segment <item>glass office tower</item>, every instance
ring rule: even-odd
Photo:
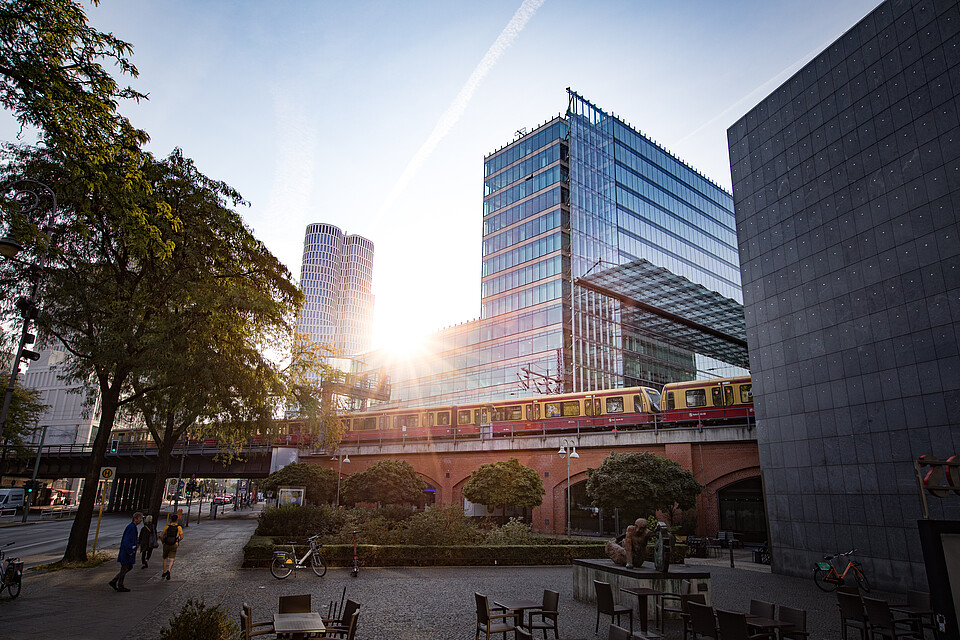
[[[642,259],[742,303],[732,196],[621,120],[604,112],[568,89],[568,110],[485,157],[482,243],[481,318],[435,334],[431,358],[390,368],[395,401],[410,406],[499,399],[516,396],[640,385],[658,386],[677,380],[743,371],[663,343],[635,312],[611,298],[580,287],[576,279]]]
[[[374,298],[372,291],[372,268],[374,245],[370,240],[356,235],[346,235],[338,228],[330,224],[318,223],[307,225],[301,271],[301,286],[306,298],[298,322],[298,331],[308,335],[316,344],[329,345],[342,355],[354,355],[371,347]]]

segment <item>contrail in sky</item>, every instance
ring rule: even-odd
[[[393,204],[440,142],[452,129],[463,113],[481,81],[494,66],[498,60],[517,37],[545,0],[525,0],[521,5],[476,67],[454,100],[440,118],[429,136],[410,161],[380,208],[379,215],[384,214]]]

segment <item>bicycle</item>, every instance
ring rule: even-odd
[[[850,558],[842,574],[838,572],[832,562],[834,559],[853,555],[857,550],[853,549],[847,552],[824,556],[824,562],[817,562],[814,571],[814,581],[817,587],[826,592],[831,592],[844,583],[845,576],[852,571],[859,588],[866,592],[870,592],[871,588],[869,581],[863,572],[860,563]]]
[[[327,571],[327,567],[320,554],[321,544],[317,542],[319,534],[308,538],[309,549],[302,558],[298,560],[294,546],[291,543],[291,552],[275,551],[270,568],[271,574],[278,579],[283,579],[289,576],[293,571],[308,567],[307,561],[315,574],[319,577],[323,577]]]
[[[359,563],[357,541],[357,535],[360,531],[350,531],[353,535],[354,550],[353,559],[353,564],[351,572],[351,577],[357,577],[359,573]]]
[[[18,558],[7,558],[7,564],[4,570],[0,575],[0,593],[6,587],[12,600],[19,596],[21,590],[22,576],[24,563]],[[5,553],[0,548],[0,565],[5,557]],[[11,542],[3,546],[9,546],[15,543]]]

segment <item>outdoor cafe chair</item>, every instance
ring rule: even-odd
[[[615,605],[611,586],[608,582],[594,581],[597,603],[597,617],[595,629],[595,633],[599,633],[599,626],[600,614],[610,615],[612,624],[614,616],[619,626],[621,616],[625,614],[628,616],[631,635],[633,630],[632,621],[632,608],[623,606]]]
[[[859,595],[846,591],[841,591],[839,589],[836,593],[840,612],[841,622],[841,635],[844,640],[848,640],[848,629],[852,628],[858,632],[862,640],[867,640],[867,619],[863,603]]]
[[[772,632],[756,633],[751,633],[747,620],[746,613],[717,609],[716,613],[719,635],[719,640],[753,640],[768,639],[772,640],[773,636]]]
[[[521,627],[516,628],[516,633],[515,640],[532,640],[533,637],[530,632],[527,631]]]
[[[780,629],[780,636],[781,640],[806,640],[809,635],[806,623],[807,614],[806,610],[780,605],[779,610],[778,620],[785,622],[792,623],[792,627]]]
[[[254,631],[250,619],[245,612],[241,612],[240,617],[240,622],[241,632],[244,640],[249,640],[254,637],[268,634],[273,635],[274,633],[273,628],[265,629]]]
[[[254,622],[253,619],[252,607],[248,603],[244,602],[242,605],[242,610],[246,615],[250,622],[251,629],[256,629],[260,627],[269,627],[272,631],[273,625],[272,619],[268,621]]]
[[[680,590],[679,594],[674,594],[670,593],[662,595],[659,599],[657,607],[657,614],[659,617],[659,629],[662,636],[664,629],[664,623],[667,613],[671,613],[679,615],[683,614],[683,610],[684,599],[692,592],[692,584],[689,580],[685,579],[680,581]]]
[[[279,596],[279,613],[309,613],[311,605],[311,594],[301,594],[303,595]]]
[[[608,635],[608,640],[632,640],[632,634],[628,630],[611,623]]]
[[[682,625],[683,640],[687,640],[687,636],[692,634],[692,617],[689,608],[689,603],[694,603],[706,606],[706,598],[704,594],[699,593],[697,594],[690,594],[684,597],[682,601],[682,610],[680,614]]]
[[[922,639],[918,618],[912,616],[904,618],[895,618],[887,602],[883,600],[872,598],[862,598],[871,638],[888,638],[895,640],[902,638]]]
[[[482,631],[485,635],[486,639],[489,640],[490,634],[503,633],[504,639],[505,640],[507,632],[515,630],[514,619],[515,621],[515,613],[511,612],[492,614],[490,608],[488,596],[475,592],[477,624],[475,640],[478,640]]]
[[[337,637],[350,638],[350,627],[351,621],[360,608],[360,604],[353,600],[349,599],[345,602],[341,616],[337,618],[325,619],[323,621],[327,629],[326,634],[331,637]]]
[[[688,603],[688,609],[691,619],[690,626],[691,634],[694,639],[703,637],[710,638],[714,640],[718,640],[718,635],[716,619],[713,608],[710,606],[692,601]]]
[[[551,590],[544,590],[542,604],[540,608],[531,610],[529,616],[527,624],[525,625],[532,635],[535,629],[541,629],[543,632],[544,640],[547,638],[547,629],[553,629],[556,640],[559,640],[558,627],[558,615],[559,593]],[[534,618],[539,617],[539,621]]]
[[[770,619],[775,619],[775,604],[768,602],[756,600],[750,600],[750,614],[754,616]]]

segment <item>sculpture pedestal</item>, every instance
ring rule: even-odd
[[[643,566],[629,569],[615,563],[609,559],[574,559],[573,563],[574,579],[574,598],[582,602],[596,602],[596,595],[594,585],[594,580],[610,583],[618,603],[624,606],[632,606],[638,617],[639,599],[629,594],[618,596],[618,591],[622,588],[646,587],[667,593],[679,593],[681,580],[689,580],[691,584],[691,592],[704,594],[708,605],[712,603],[710,573],[700,566],[692,567],[685,565],[671,565],[666,573],[657,572],[651,561],[644,562]],[[655,620],[657,598],[650,597],[648,601],[648,620]]]

